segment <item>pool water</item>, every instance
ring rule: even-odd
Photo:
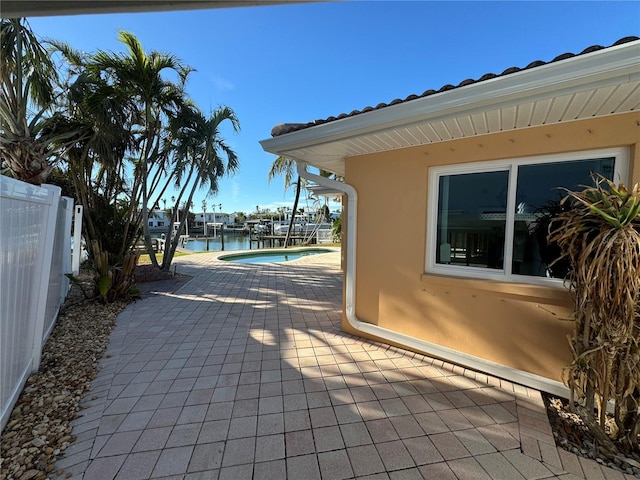
[[[291,261],[302,257],[325,253],[331,253],[333,250],[323,249],[305,249],[307,250],[302,250],[287,252],[280,251],[268,252],[261,251],[261,252],[227,255],[219,257],[219,259],[236,263],[277,263]]]

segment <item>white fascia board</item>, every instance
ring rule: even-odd
[[[307,128],[260,141],[264,150],[276,154],[285,154],[289,151],[324,144],[357,136],[432,120],[441,120],[451,116],[493,109],[509,105],[602,87],[609,85],[640,80],[640,40],[628,43],[504,76],[484,81],[410,101]]]

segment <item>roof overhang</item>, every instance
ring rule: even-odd
[[[263,149],[268,152],[306,162],[321,169],[343,175],[345,158],[495,133],[635,111],[640,107],[640,40],[620,45],[473,84],[349,117],[328,122],[260,141]]]
[[[312,196],[319,197],[339,197],[344,195],[344,191],[333,188],[328,187],[321,185],[313,184],[309,184],[305,187],[311,194]]]
[[[10,18],[42,16],[118,13],[147,12],[185,10],[223,8],[312,2],[325,0],[92,0],[88,1],[78,0],[1,0],[0,11],[3,18]]]

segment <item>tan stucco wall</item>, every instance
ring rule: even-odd
[[[630,183],[640,182],[640,114],[634,113],[603,118],[535,128],[435,144],[379,154],[346,159],[346,181],[357,189],[358,195],[356,316],[361,320],[494,362],[556,380],[561,380],[561,369],[570,361],[566,336],[572,331],[570,298],[564,289],[557,288],[426,275],[424,269],[425,262],[428,185],[428,168],[434,166],[626,146],[630,147]],[[345,330],[356,333],[345,319],[342,326]]]

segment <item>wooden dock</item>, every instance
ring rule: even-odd
[[[249,248],[252,249],[252,245],[255,243],[257,249],[269,247],[284,246],[286,235],[257,235],[251,234],[249,240]],[[311,244],[315,244],[316,238],[314,234],[312,237],[297,235],[291,235],[289,238],[291,245],[302,244],[306,243]]]

